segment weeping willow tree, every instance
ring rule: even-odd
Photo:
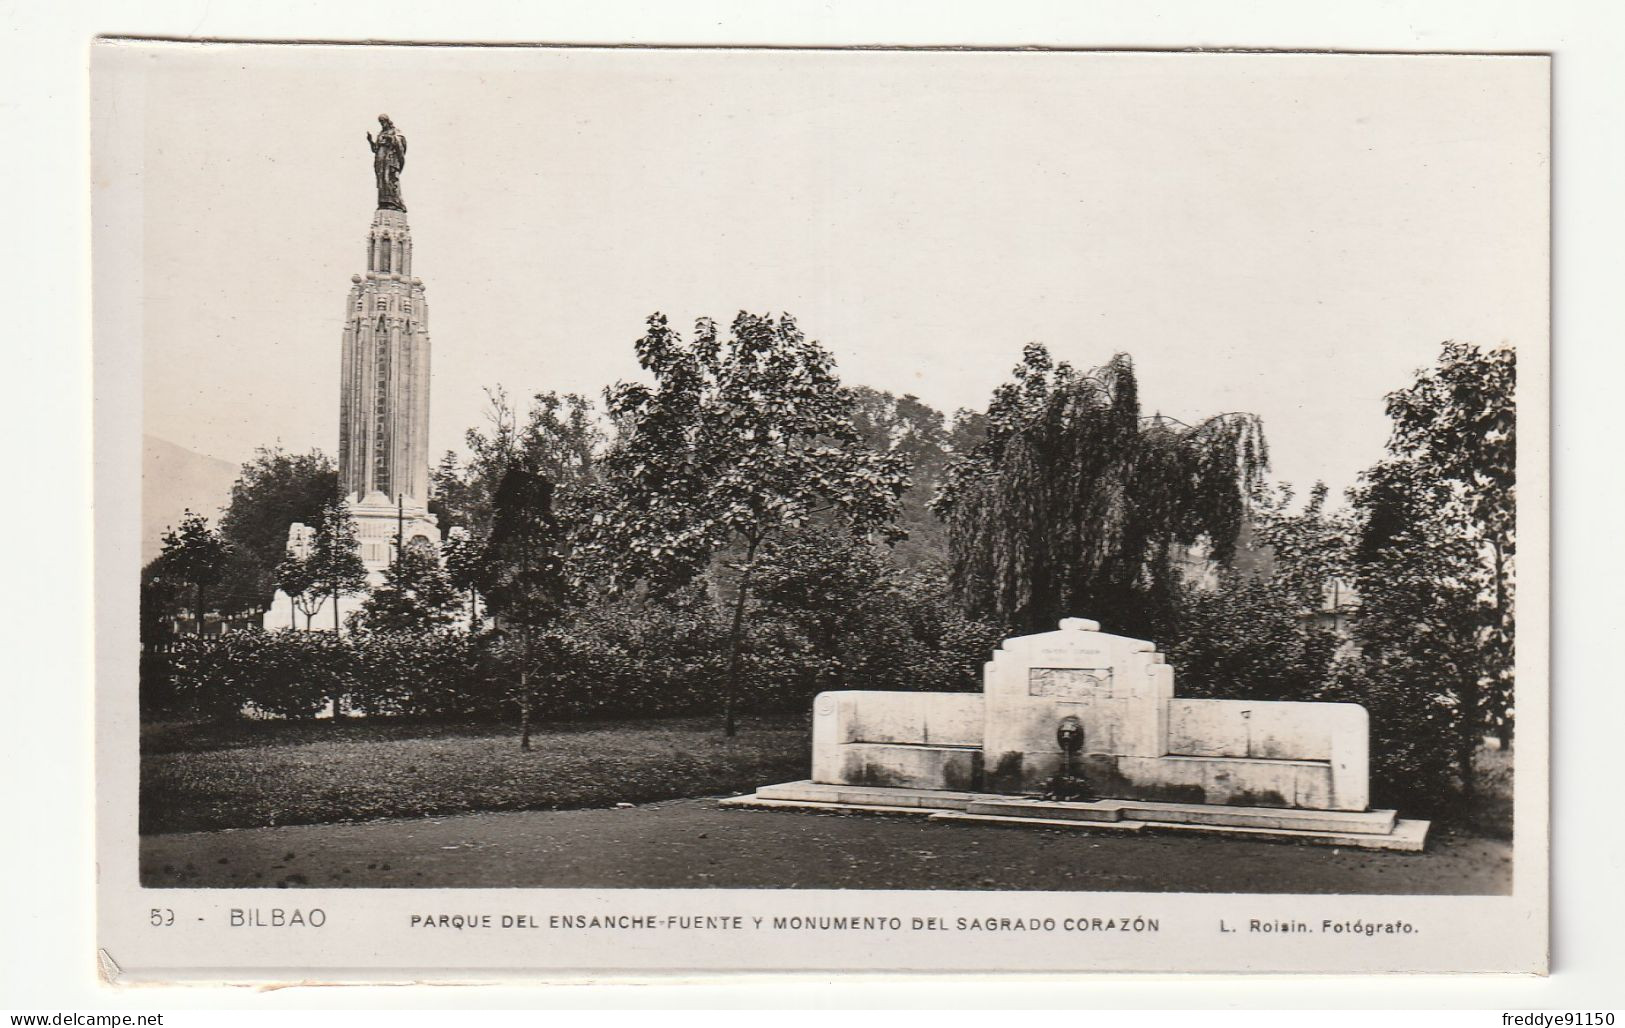
[[[1044,345],[1029,344],[1013,379],[996,389],[986,415],[986,438],[952,465],[932,507],[947,522],[953,588],[969,614],[1028,631],[1052,630],[1061,616],[1087,616],[1111,630],[1140,635],[1162,627],[1179,583],[1178,557],[1199,543],[1215,561],[1231,559],[1250,495],[1261,485],[1268,458],[1260,420],[1251,414],[1221,414],[1192,427],[1162,416],[1142,417],[1132,360],[1123,353],[1089,375],[1053,361]]]

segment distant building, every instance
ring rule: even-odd
[[[1321,606],[1308,617],[1319,627],[1328,628],[1347,641],[1351,633],[1350,618],[1360,604],[1359,596],[1351,584],[1334,578],[1324,588]],[[1238,536],[1231,567],[1242,574],[1268,577],[1274,571],[1274,555],[1269,546],[1259,541],[1251,522],[1244,520]],[[1183,581],[1203,590],[1213,590],[1219,588],[1221,565],[1211,557],[1210,548],[1201,544],[1177,551],[1174,561]]]

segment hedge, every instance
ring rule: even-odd
[[[141,658],[142,707],[145,717],[313,717],[332,708],[356,713],[444,718],[496,718],[510,716],[520,657],[514,644],[494,632],[347,633],[248,630],[219,637],[181,637]],[[556,719],[642,717],[693,714],[716,710],[727,665],[727,614],[712,603],[673,607],[659,604],[609,606],[581,611],[539,642],[532,674],[536,717]],[[822,689],[976,690],[981,668],[999,636],[992,628],[957,617],[876,618],[863,629],[820,649],[787,619],[758,616],[748,623],[740,697],[743,708],[764,712],[802,710]]]

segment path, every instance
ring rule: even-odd
[[[1219,838],[931,823],[910,817],[721,809],[713,799],[684,799],[633,808],[491,813],[438,818],[151,835],[141,840],[141,876],[145,885],[193,887],[294,886],[412,887],[997,889],[1079,891],[1463,894],[1506,893],[1511,881],[1511,844],[1434,829],[1427,854],[1398,854]]]

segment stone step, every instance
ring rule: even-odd
[[[1124,820],[1122,805],[1114,802],[1066,802],[1029,799],[982,799],[970,804],[964,809],[968,814],[1019,818],[1101,822],[1120,822]]]
[[[958,811],[942,811],[931,814],[930,820],[935,821],[965,823],[975,823],[1021,827],[1043,826],[1134,833],[1142,831],[1148,826],[1146,822],[1080,820],[1076,818],[1058,818],[1031,816],[1007,816],[980,814]]]
[[[836,785],[799,781],[763,787],[757,790],[756,796],[766,799],[800,802],[859,804],[886,807],[962,810],[972,802],[987,795],[976,793],[853,785]]]
[[[1089,802],[1063,802],[1020,798],[982,797],[965,808],[968,813],[1009,817],[1050,818],[1095,822],[1128,821],[1149,821],[1221,827],[1237,827],[1378,835],[1389,835],[1393,830],[1397,813],[1392,810],[1353,812],[1286,808],[1230,806],[1109,799]]]
[[[1145,830],[1195,832],[1230,837],[1293,841],[1354,848],[1414,852],[1423,851],[1430,822],[1397,819],[1391,811],[1349,812],[1213,806],[1114,800],[1072,803],[955,792],[830,785],[805,781],[765,787],[752,794],[719,800],[722,807],[919,815],[943,822],[1135,832]]]
[[[976,823],[1012,826],[1041,826],[1089,830],[1126,831],[1182,831],[1229,837],[1302,842],[1319,845],[1405,852],[1423,852],[1430,821],[1398,820],[1390,834],[1306,830],[1149,821],[1100,822],[1063,818],[975,814],[957,811],[946,811],[931,815],[931,820],[952,823]]]
[[[806,811],[823,811],[833,813],[872,813],[929,817],[935,815],[949,813],[937,808],[911,807],[900,806],[773,799],[765,798],[757,793],[722,799],[718,801],[718,806],[730,808],[767,809],[790,809]]]

